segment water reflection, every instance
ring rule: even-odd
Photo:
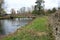
[[[8,34],[11,33],[15,32],[17,29],[27,24],[29,24],[27,23],[33,19],[31,18],[18,18],[14,19],[10,19],[6,20],[8,19],[2,20],[0,20],[0,33]]]
[[[0,19],[0,34],[4,34],[5,30],[4,32],[2,25],[3,27],[3,23]]]

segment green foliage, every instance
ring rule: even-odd
[[[50,9],[49,8],[47,12],[50,14],[52,13],[52,10]]]
[[[38,16],[39,12],[36,10],[34,10],[33,9],[32,14],[37,14]]]
[[[43,10],[41,10],[41,14],[44,15],[45,15],[45,11]]]
[[[52,11],[52,13],[56,12],[56,8],[53,8]]]
[[[44,10],[38,11],[36,10],[34,10],[33,9],[32,14],[41,15],[45,15],[45,14]]]
[[[57,11],[56,8],[51,9],[53,10],[49,9],[47,10],[47,14],[51,14],[56,12]]]
[[[40,15],[41,13],[42,15],[41,10],[43,10],[43,8],[42,4],[44,4],[44,0],[37,0],[36,2],[37,6],[36,4],[33,12],[35,12],[33,13]]]

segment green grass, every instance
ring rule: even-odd
[[[33,21],[34,22],[26,27],[28,29],[32,29],[38,31],[47,31],[47,27],[46,22],[47,24],[47,18],[45,17],[41,17],[37,18]]]
[[[48,31],[47,27],[48,29],[47,24],[47,17],[43,16],[45,17],[40,17],[36,18],[33,22],[32,20],[32,23],[29,24],[24,27],[21,28],[17,30],[18,31],[13,34],[8,36],[7,36],[1,40],[49,40],[49,36],[45,35],[40,36],[37,34],[35,33],[38,32],[44,32],[48,33]],[[30,30],[32,31],[29,31]]]

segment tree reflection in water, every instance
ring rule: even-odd
[[[3,34],[4,34],[3,26],[2,22],[3,23],[0,19],[0,35]]]

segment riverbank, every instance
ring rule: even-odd
[[[16,18],[36,18],[37,15],[27,13],[25,14],[9,14],[0,16],[0,19],[5,19]]]
[[[48,30],[49,32],[48,28],[47,23],[48,20],[46,16],[42,16],[44,17],[40,17],[36,18],[33,22],[32,20],[32,23],[29,24],[24,27],[23,27],[19,29],[13,34],[7,36],[0,40],[49,40],[50,36],[48,36]]]

